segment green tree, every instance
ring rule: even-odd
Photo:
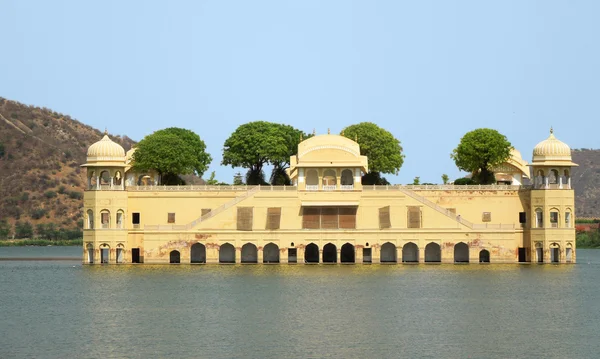
[[[216,174],[215,171],[212,171],[210,177],[206,182],[207,185],[218,185],[219,181],[215,179]]]
[[[11,231],[11,226],[6,219],[1,219],[0,222],[0,239],[8,239]]]
[[[33,227],[31,223],[27,221],[23,222],[17,221],[15,224],[15,238],[21,239],[24,238],[32,238],[33,236]]]
[[[268,164],[273,164],[275,173],[272,177],[276,185],[282,180],[280,174],[289,164],[289,157],[297,151],[297,145],[300,140],[301,131],[297,130],[290,126],[263,121],[257,121],[240,125],[224,143],[222,164],[234,167],[240,167],[248,169],[246,177],[246,183],[251,185],[262,184],[267,184],[264,179],[263,167]]]
[[[172,127],[157,131],[145,137],[138,143],[137,148],[133,155],[133,159],[134,169],[143,171],[152,170],[157,171],[160,176],[161,184],[180,184],[179,175],[186,174],[194,174],[201,176],[207,170],[212,158],[205,150],[206,148],[205,144],[197,134],[189,130],[180,128]]]
[[[443,184],[447,184],[449,180],[449,176],[446,174],[442,174],[441,179],[442,177]]]
[[[385,184],[386,180],[379,173],[397,174],[402,166],[404,158],[403,151],[399,140],[394,137],[390,132],[370,122],[363,122],[358,124],[352,125],[347,127],[342,131],[342,135],[358,142],[360,146],[361,155],[367,155],[370,173],[362,177],[362,184]]]
[[[416,185],[420,185],[420,178],[421,177],[417,176],[413,179],[413,183],[411,184]]]
[[[466,133],[461,139],[460,143],[452,152],[451,157],[455,162],[458,168],[473,174],[473,179],[479,184],[491,184],[495,182],[495,178],[492,169],[495,166],[500,164],[509,159],[512,146],[505,136],[495,130],[486,128],[481,128]]]

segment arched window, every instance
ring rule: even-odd
[[[551,209],[550,210],[550,224],[551,228],[558,228],[559,226],[559,213],[558,209],[554,208],[553,208]]]
[[[108,244],[105,243],[100,245],[100,252],[101,262],[102,264],[106,264],[109,263],[110,257],[110,248]]]
[[[94,248],[92,243],[88,243],[86,246],[87,256],[87,263],[92,264],[94,263]]]
[[[536,218],[536,228],[543,228],[544,226],[543,213],[542,209],[538,208],[535,210]]]
[[[109,172],[105,170],[100,173],[100,185],[110,185],[110,180],[111,180]]]
[[[89,189],[95,189],[97,184],[97,180],[95,171],[91,171],[89,177]]]
[[[114,180],[114,184],[118,186],[121,186],[122,182],[122,175],[120,171],[117,171],[115,174]]]
[[[94,229],[94,217],[93,212],[90,208],[88,211],[87,209],[87,229]]]
[[[558,183],[558,179],[559,175],[557,170],[555,169],[551,169],[549,173],[549,183],[552,184],[556,184]]]
[[[570,207],[565,210],[564,218],[565,216],[565,228],[571,228],[572,226],[572,215]]]
[[[106,229],[110,228],[110,213],[107,209],[101,211],[101,227],[102,229]]]
[[[316,170],[312,169],[311,169],[307,171],[306,182],[306,190],[318,190],[318,174]]]
[[[119,243],[116,248],[116,263],[123,263],[124,253],[124,245],[120,243]]]
[[[116,228],[121,229],[123,229],[124,218],[124,214],[123,210],[118,210],[116,214]]]
[[[335,190],[337,185],[337,180],[336,173],[333,169],[329,169],[324,171],[323,178],[323,190]]]
[[[341,176],[341,183],[342,189],[353,189],[353,182],[354,178],[353,177],[352,170],[348,169],[346,169],[342,171]]]

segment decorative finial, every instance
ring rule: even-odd
[[[105,129],[104,134],[107,135],[108,135],[108,132],[106,126]]]
[[[344,136],[344,130],[341,131],[341,136]]]
[[[328,132],[326,133],[330,134],[330,128],[328,128]]]
[[[303,140],[303,135],[304,134],[300,133],[300,142],[304,141]]]
[[[550,134],[553,134],[553,127],[551,126],[550,130]]]
[[[313,132],[312,133],[314,137],[316,134],[316,130],[317,129],[313,128]]]

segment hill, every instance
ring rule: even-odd
[[[572,153],[573,162],[577,163],[579,167],[574,168],[572,172],[572,184],[575,191],[575,197],[576,215],[579,217],[600,217],[600,150],[594,149],[574,149]]]
[[[102,132],[60,113],[44,108],[29,106],[5,99],[0,97],[0,239],[9,227],[14,235],[27,237],[32,229],[43,237],[52,238],[81,237],[82,213],[81,209],[85,179],[85,175],[81,170],[80,165],[85,163],[87,148],[102,137]],[[135,142],[125,136],[109,136],[116,142],[121,144],[127,151]]]

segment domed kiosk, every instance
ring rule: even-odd
[[[571,151],[569,146],[555,137],[553,129],[551,128],[549,137],[545,140],[538,143],[533,150],[533,156],[532,165],[535,181],[534,185],[536,189],[571,189],[571,179],[570,177],[571,168],[579,165],[572,162]]]
[[[110,139],[106,131],[104,137],[99,141],[93,144],[88,148],[87,155],[87,162],[80,167],[87,168],[87,188],[94,190],[123,190],[123,179],[126,160],[124,148]]]

